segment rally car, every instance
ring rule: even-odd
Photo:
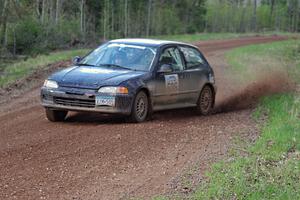
[[[82,58],[77,56],[73,60],[73,66],[67,68],[55,73],[48,77],[41,89],[41,98],[42,104],[45,108],[47,118],[51,121],[62,121],[66,118],[68,111],[80,111],[95,112],[113,114],[120,114],[126,116],[134,122],[143,122],[155,111],[170,109],[189,107],[194,107],[197,112],[204,115],[209,114],[214,105],[216,92],[214,74],[213,70],[203,55],[197,47],[183,43],[171,41],[148,39],[116,39],[108,42],[100,46]]]

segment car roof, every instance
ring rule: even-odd
[[[109,42],[114,43],[120,43],[125,44],[140,45],[147,46],[158,47],[163,45],[172,44],[179,44],[186,45],[194,47],[193,45],[188,44],[180,42],[164,40],[155,39],[151,39],[135,38],[131,38],[127,39],[118,39],[112,40]]]

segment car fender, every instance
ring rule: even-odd
[[[136,96],[139,91],[144,90],[146,91],[149,98],[149,100],[151,103],[150,105],[152,106],[151,96],[152,97],[151,83],[150,79],[151,81],[152,74],[150,73],[147,74],[143,76],[133,78],[122,82],[120,85],[128,88],[129,94],[127,94],[133,97],[132,100],[131,105],[133,105],[133,101],[135,96]]]

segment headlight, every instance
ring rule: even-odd
[[[43,86],[47,88],[58,88],[58,85],[56,81],[49,80],[45,80],[45,81]]]
[[[102,87],[98,90],[99,93],[103,93],[118,94],[128,94],[128,89],[125,87]]]

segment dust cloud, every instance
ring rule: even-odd
[[[226,112],[243,109],[250,108],[258,103],[258,102],[261,97],[273,94],[292,91],[294,87],[294,85],[290,80],[286,72],[279,71],[275,71],[267,73],[266,72],[257,76],[256,80],[248,83],[243,86],[234,88],[232,92],[226,96],[221,96],[218,103],[215,108],[214,112],[218,113],[222,112]]]

